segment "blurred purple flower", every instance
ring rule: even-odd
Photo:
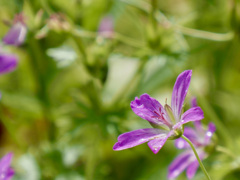
[[[25,37],[26,37],[27,29],[27,28],[24,22],[24,17],[22,13],[15,15],[15,17],[14,22],[11,28],[8,32],[3,39],[3,42],[8,45],[18,46],[24,43]]]
[[[18,63],[17,57],[15,55],[11,54],[2,53],[0,50],[0,74],[4,74],[10,72],[11,72],[16,69],[16,67]]]
[[[113,20],[111,16],[106,16],[102,18],[100,23],[98,31],[101,36],[107,37],[111,37],[113,33],[113,27],[114,25]]]
[[[131,148],[146,142],[148,142],[148,145],[155,155],[162,147],[165,143],[167,139],[174,139],[178,138],[182,135],[183,131],[182,125],[188,122],[200,120],[204,118],[203,112],[200,107],[195,107],[191,108],[182,114],[182,109],[183,105],[190,83],[192,72],[190,69],[181,73],[178,77],[176,81],[173,89],[171,107],[169,105],[165,104],[164,108],[158,101],[146,94],[141,95],[139,100],[137,96],[134,101],[131,102],[131,107],[135,114],[148,121],[154,128],[142,129],[136,130],[122,134],[118,138],[118,142],[114,145],[113,150],[121,150]]]
[[[168,178],[171,179],[175,178],[186,169],[186,171],[188,179],[192,179],[196,173],[197,170],[199,166],[199,164],[196,158],[189,145],[184,139],[180,138],[175,141],[175,146],[180,149],[186,149],[184,150],[186,151],[181,154],[173,161],[169,167],[169,171]],[[208,155],[208,154],[205,149],[205,147],[209,146],[211,142],[211,139],[216,129],[215,125],[213,123],[209,123],[208,128],[207,130],[204,130],[200,121],[196,121],[194,122],[195,128],[185,127],[184,131],[184,135],[193,143],[196,149],[201,160],[205,159]],[[193,107],[197,105],[195,97],[192,101],[192,105]]]
[[[12,153],[9,153],[3,157],[2,158],[0,161],[0,180],[11,180],[14,174],[14,170],[10,167],[11,165],[11,163],[13,155]]]

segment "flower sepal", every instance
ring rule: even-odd
[[[160,125],[150,122],[149,122],[152,127],[154,128],[161,129],[169,131],[169,127],[165,125],[164,124]]]
[[[184,127],[182,126],[181,126],[176,129],[171,131],[173,131],[173,132],[171,136],[169,138],[170,140],[174,140],[179,138],[183,135],[184,129]]]
[[[208,129],[205,134],[205,144],[204,151],[208,154],[212,154],[216,149],[216,147],[218,143],[218,137],[214,133],[216,130],[216,128],[214,124],[210,122],[208,126]]]
[[[164,108],[167,113],[170,120],[173,124],[176,124],[176,120],[174,115],[172,111],[172,109],[167,103],[166,105],[165,103]]]

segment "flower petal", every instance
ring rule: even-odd
[[[152,123],[159,125],[169,125],[170,123],[167,117],[167,116],[166,112],[161,104],[155,99],[151,97],[147,94],[144,94],[140,96],[140,100],[137,96],[134,101],[131,102],[131,107],[135,114],[136,114],[142,118]]]
[[[191,179],[194,177],[199,166],[199,164],[195,156],[194,155],[195,160],[187,167],[187,171],[186,172],[188,178]],[[201,161],[206,158],[206,154],[203,149],[198,149],[198,154]]]
[[[15,171],[11,168],[9,168],[6,175],[7,179],[5,180],[11,180],[15,173]]]
[[[195,161],[191,163],[188,167],[186,172],[188,179],[192,179],[194,177],[199,166],[199,164],[197,160],[195,160]]]
[[[189,147],[189,145],[183,138],[179,138],[175,140],[175,146],[179,149],[184,149]]]
[[[213,135],[216,130],[216,127],[211,121],[208,126],[208,129],[205,134],[205,139],[204,140],[206,144],[209,144],[211,139]]]
[[[205,132],[202,126],[201,120],[197,120],[199,121],[194,121],[194,125],[197,131],[201,134],[203,134]]]
[[[156,138],[159,138],[167,136],[167,131],[161,130],[159,129],[150,128],[146,129],[142,129],[136,130],[122,134],[118,137],[118,142],[114,145],[113,150],[122,150],[134,147],[135,146],[139,145],[148,141],[152,140]]]
[[[197,107],[198,106],[197,103],[196,97],[193,97],[191,100],[191,107]]]
[[[198,135],[194,129],[189,127],[185,127],[184,130],[184,135],[195,145],[197,145]],[[183,139],[181,138],[179,138],[175,140],[175,146],[179,149],[181,149],[190,148],[189,144]]]
[[[151,149],[154,154],[157,154],[159,151],[163,146],[169,137],[169,135],[170,137],[172,133],[170,131],[167,135],[165,134],[164,134],[161,136],[153,140],[152,140],[149,142],[148,143],[149,148]]]
[[[0,161],[0,174],[4,176],[7,179],[13,176],[14,175],[14,171],[13,170],[10,166],[11,166],[11,163],[13,155],[12,153],[9,153],[3,157],[2,158]]]
[[[203,132],[204,134],[204,131],[202,127],[201,121],[200,120],[198,121],[194,121],[194,124],[197,131],[202,134]],[[195,98],[194,96],[191,100],[191,107],[198,107],[197,102],[196,96]]]
[[[192,72],[192,70],[187,70],[183,72],[178,76],[173,89],[172,96],[171,106],[176,119],[180,120],[180,116],[181,114],[182,108],[184,101],[185,98],[190,84]]]
[[[170,165],[168,169],[168,178],[170,179],[175,178],[182,172],[195,160],[194,157],[193,153],[191,151],[187,151],[183,153],[178,156]]]
[[[26,25],[22,24],[24,23],[18,22],[17,23],[13,25],[9,31],[5,36],[3,39],[3,41],[5,44],[17,46],[22,44],[24,41],[26,36],[27,30]]]
[[[17,58],[16,56],[12,54],[8,54],[0,53],[0,74],[2,74],[10,72],[16,69],[17,63]]]
[[[0,161],[0,168],[6,168],[10,166],[11,164],[11,162],[13,155],[12,153],[8,153],[8,154],[2,157]]]
[[[113,35],[114,29],[114,22],[112,17],[110,16],[107,16],[103,17],[100,23],[98,31],[99,34],[107,38],[107,37],[111,37],[112,33]]]
[[[184,124],[191,121],[196,121],[200,120],[204,118],[204,114],[201,108],[199,107],[194,107],[192,108],[191,108],[184,113],[181,117],[181,124]]]

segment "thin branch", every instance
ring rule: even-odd
[[[159,23],[159,24],[165,28],[172,28],[177,32],[181,33],[185,35],[197,38],[205,39],[215,41],[229,41],[233,39],[234,37],[234,33],[231,31],[227,33],[219,33],[211,32],[184,27],[180,25],[172,23],[170,20],[168,20],[166,16],[160,11],[158,11],[155,15],[155,17]],[[124,0],[119,0],[125,3],[140,9],[147,13],[151,13],[151,8],[150,4],[147,3],[142,1]]]

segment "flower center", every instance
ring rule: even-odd
[[[156,116],[152,116],[152,118],[156,118],[164,124],[168,126],[170,129],[172,126],[172,124],[165,118],[167,116],[164,114],[164,111],[163,113],[161,108],[159,108],[159,112],[155,111],[156,110],[152,111],[156,114]],[[164,116],[165,115],[165,117]]]

